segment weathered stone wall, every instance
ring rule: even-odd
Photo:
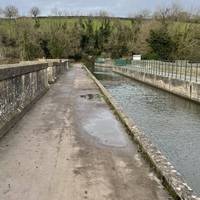
[[[0,137],[4,135],[25,113],[31,106],[34,103],[49,89],[49,82],[55,81],[65,70],[67,66],[67,61],[63,62],[27,62],[16,64],[9,65],[5,65],[0,66]],[[52,71],[48,69],[53,69],[53,74],[47,72]]]
[[[119,67],[113,67],[113,71],[118,73],[129,77],[134,79],[148,84],[164,90],[169,92],[180,96],[194,101],[200,103],[200,84],[192,82],[181,80],[169,77],[164,77],[160,75],[148,74],[149,73],[135,71],[131,69]]]
[[[48,81],[50,84],[55,82],[59,77],[62,73],[63,74],[66,69],[68,69],[68,61],[51,62],[49,62],[49,60],[47,60],[48,62]]]

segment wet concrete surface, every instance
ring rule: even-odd
[[[189,185],[193,188],[196,193],[200,194],[200,150],[199,146],[200,136],[200,105],[181,98],[174,95],[135,81],[116,74],[110,75],[105,73],[105,79],[102,74],[97,76],[122,107],[125,113],[134,120],[139,129],[143,131],[158,148],[169,160],[181,174]]]
[[[84,118],[83,125],[83,126],[87,133],[97,138],[99,141],[101,143],[108,146],[119,147],[125,147],[127,144],[127,138],[122,134],[122,128],[118,122],[110,111],[104,108],[98,108],[97,110],[93,110],[93,113],[85,119]],[[110,125],[112,124],[112,130],[110,126]]]
[[[78,63],[73,68],[68,71],[60,80],[51,87],[49,92],[25,115],[23,119],[0,140],[0,199],[5,200],[80,200],[84,199],[99,200],[117,200],[131,200],[135,199],[140,200],[157,200],[171,199],[152,171],[147,163],[143,160],[138,152],[137,147],[131,140],[119,121],[116,118],[105,102],[98,89]]]

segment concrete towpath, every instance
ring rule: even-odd
[[[0,200],[81,200],[85,199],[96,200],[162,200],[171,199],[151,170],[138,153],[136,145],[131,141],[125,130],[109,108],[102,96],[97,87],[90,78],[80,64],[77,64],[65,74],[60,79],[57,83],[53,85],[44,97],[37,102],[32,109],[24,116],[22,120],[11,129],[0,141]]]

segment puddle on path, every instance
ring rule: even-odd
[[[98,112],[94,113],[92,116],[92,117],[87,118],[84,124],[84,128],[87,132],[89,134],[97,138],[102,144],[115,147],[125,147],[127,144],[127,138],[124,133],[124,131],[120,123],[116,119],[112,112],[103,108],[98,108]]]
[[[80,97],[88,100],[91,100],[100,98],[100,95],[98,94],[82,94],[84,95],[80,95]]]

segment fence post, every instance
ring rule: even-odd
[[[176,80],[178,76],[178,64],[179,63],[175,62],[176,74]]]
[[[146,60],[146,61],[145,74],[147,72],[148,64],[148,60]]]
[[[144,59],[143,64],[143,73],[145,70],[145,63],[146,61]]]
[[[167,74],[166,73],[166,61],[164,61],[164,68],[165,78]]]
[[[145,60],[145,68],[144,72],[146,73],[148,67],[147,62],[147,60]]]
[[[186,60],[185,71],[185,82],[187,78],[187,62]]]
[[[158,75],[159,72],[158,67],[157,60],[155,60],[156,71],[157,71],[156,75]]]
[[[170,64],[171,63],[167,62],[168,75],[169,78],[170,76]]]
[[[146,60],[146,70],[148,67],[148,60]]]
[[[182,79],[182,61],[181,59],[180,68],[180,79]]]
[[[157,71],[157,75],[159,75],[159,66],[157,60],[156,61]]]
[[[162,61],[158,61],[160,62],[161,74],[162,77]]]
[[[147,68],[149,68],[150,64],[150,60],[147,61],[148,63],[147,67],[148,66]]]
[[[162,76],[164,76],[164,65],[163,61],[161,61],[162,69]]]
[[[192,80],[192,64],[191,62],[190,71],[190,83]]]
[[[164,64],[162,60],[161,64],[162,62],[162,74],[164,77],[165,73],[164,68]]]
[[[158,65],[156,60],[156,71],[157,71],[156,75],[160,74],[159,73],[159,70]]]
[[[152,73],[152,60],[149,60],[149,65],[150,73]]]
[[[142,60],[142,70],[141,70],[143,73],[144,69],[144,60]]]
[[[146,60],[146,68],[145,69],[149,68],[148,67],[148,60]],[[145,72],[146,74],[146,69]]]
[[[148,66],[150,70],[151,73],[151,70],[150,65],[151,63],[150,64],[151,61],[152,60],[148,60]]]
[[[196,82],[198,82],[198,62],[196,65]]]

